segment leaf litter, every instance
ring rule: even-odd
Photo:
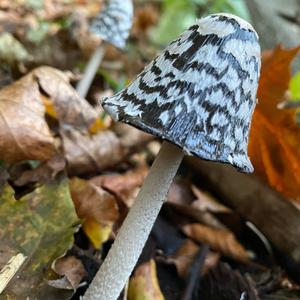
[[[29,295],[38,299],[68,299],[77,291],[81,290],[79,283],[91,277],[93,267],[98,267],[99,257],[105,257],[108,248],[142,184],[155,154],[148,145],[152,137],[126,125],[114,124],[110,118],[104,120],[95,102],[94,95],[104,94],[125,84],[124,78],[134,78],[145,62],[153,57],[157,49],[148,43],[149,38],[154,38],[150,28],[158,23],[161,7],[153,3],[137,7],[132,37],[135,44],[127,56],[115,50],[109,52],[103,63],[104,72],[97,74],[87,100],[80,97],[70,83],[79,78],[77,60],[85,61],[97,43],[86,31],[90,17],[95,16],[100,6],[93,1],[48,2],[29,11],[25,0],[17,4],[7,1],[1,2],[0,27],[12,33],[8,41],[15,44],[14,51],[4,52],[3,58],[14,70],[17,61],[17,75],[13,74],[15,81],[0,90],[0,158],[0,186],[1,190],[0,211],[0,236],[1,244],[0,269],[15,255],[21,252],[28,257],[25,264],[0,297],[4,299],[24,299],[20,295]],[[238,299],[246,292],[250,299],[263,299],[267,295],[293,295],[298,288],[297,284],[270,288],[266,294],[267,283],[260,284],[257,278],[263,278],[263,269],[276,271],[274,265],[257,260],[249,255],[248,249],[260,259],[261,249],[255,247],[257,239],[252,239],[249,245],[241,225],[245,220],[235,221],[235,211],[224,204],[222,195],[213,192],[204,184],[198,187],[197,173],[185,164],[171,189],[157,225],[161,235],[152,234],[142,256],[147,258],[138,263],[130,281],[126,299],[174,299],[166,291],[183,281],[188,284],[190,270],[201,247],[209,246],[210,250],[198,275],[198,284],[193,292],[207,300],[211,295],[203,294],[204,290],[212,289],[214,299],[219,296],[219,288],[229,281],[225,294]],[[290,79],[290,63],[298,52],[298,48],[288,50],[279,47],[263,54],[262,75],[258,92],[259,104],[254,116],[250,142],[250,152],[257,174],[286,197],[298,201],[298,128],[295,122],[295,110],[279,110],[277,105],[285,99]],[[156,248],[164,241],[172,241],[174,247]],[[178,233],[168,236],[167,223]],[[172,277],[173,283],[166,286],[161,283]],[[80,221],[82,230],[76,233],[75,243],[73,237]],[[162,272],[163,265],[175,267]],[[117,84],[112,86],[108,83],[112,77]],[[284,277],[279,271],[277,277],[283,282]],[[81,14],[71,16],[79,7]],[[19,166],[19,171],[14,174],[12,170]],[[50,66],[39,66],[44,62],[48,62]],[[253,205],[259,205],[253,196]],[[118,63],[115,71],[113,61]],[[260,267],[254,268],[253,261]],[[275,266],[280,264],[276,259]]]

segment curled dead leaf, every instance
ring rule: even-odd
[[[130,126],[122,124],[118,124],[111,130],[104,130],[92,135],[87,132],[83,132],[70,128],[69,129],[65,128],[61,131],[66,158],[68,162],[68,170],[70,174],[77,175],[92,172],[99,172],[113,167],[122,162],[131,154],[139,150],[154,137]]]
[[[61,132],[65,154],[68,164],[68,172],[73,175],[95,172],[101,171],[113,166],[118,162],[122,161],[128,152],[129,151],[122,146],[120,140],[111,130],[106,130],[93,135],[86,133],[82,133],[77,130],[71,129],[61,131]]]
[[[99,223],[106,225],[111,225],[117,220],[119,215],[118,208],[115,197],[106,191],[88,181],[78,178],[73,177],[69,182],[70,190],[73,201],[75,205],[76,211],[79,218],[84,219],[93,219]]]
[[[203,211],[208,211],[214,213],[230,213],[231,211],[229,208],[217,201],[217,199],[207,192],[205,192],[199,189],[194,185],[192,185],[191,188],[194,194],[197,198],[197,200],[192,202],[192,207]]]
[[[62,126],[71,126],[78,129],[87,130],[95,121],[97,117],[97,112],[85,99],[79,96],[75,89],[71,86],[69,82],[71,75],[70,73],[61,71],[52,67],[42,66],[34,70],[33,73],[43,94],[48,97],[47,106],[51,116],[55,116],[52,110],[54,110],[61,125]]]
[[[194,186],[190,187],[190,185],[183,181],[176,181],[173,182],[169,191],[168,196],[167,203],[172,206],[175,210],[191,219],[216,228],[225,229],[225,226],[214,216],[212,212],[227,212],[227,208],[220,204],[215,200],[199,190]],[[197,197],[195,200],[195,196]]]
[[[224,255],[243,262],[249,261],[250,257],[249,253],[246,250],[236,239],[234,235],[228,230],[212,228],[210,227],[195,223],[195,224],[184,225],[182,228],[183,232],[190,238],[195,241],[207,244],[212,247],[212,249],[218,251]]]
[[[91,180],[92,183],[103,188],[108,191],[115,195],[125,203],[130,208],[134,202],[136,196],[140,186],[142,185],[148,171],[148,169],[145,165],[134,170],[130,170],[123,174],[119,175],[103,175],[95,177]]]
[[[55,152],[54,140],[51,134],[48,126],[44,118],[45,111],[44,106],[40,99],[39,85],[35,80],[33,74],[29,74],[12,84],[4,88],[0,92],[0,153],[1,159],[10,162],[25,160],[47,160],[51,158]]]
[[[50,280],[49,279],[48,284],[54,287],[66,289],[72,289],[75,291],[82,280],[87,274],[87,273],[81,261],[75,257],[73,256],[69,256],[67,257],[59,258],[59,259],[55,261],[52,267],[55,272],[59,275],[63,276],[62,278],[54,280]]]
[[[44,183],[48,182],[54,179],[56,175],[60,172],[65,169],[66,163],[64,157],[60,154],[56,154],[49,160],[40,164],[38,167],[31,170],[24,171],[18,179],[13,182],[17,186],[23,186],[29,183],[36,183],[34,182]]]
[[[84,220],[83,229],[85,233],[96,249],[99,249],[104,242],[109,238],[114,224],[117,220],[119,216],[119,211],[115,197],[100,187],[99,187],[88,181],[78,178],[72,178],[69,183],[71,194],[77,214],[80,218]]]
[[[69,84],[70,74],[50,67],[44,66],[35,69],[27,75],[11,85],[6,87],[0,91],[0,152],[2,159],[12,162],[23,160],[47,160],[51,158],[55,152],[54,140],[49,129],[44,117],[46,108],[52,117],[57,117],[61,127],[70,127],[88,132],[90,126],[94,123],[97,118],[97,111],[84,99],[79,96],[73,87]]]

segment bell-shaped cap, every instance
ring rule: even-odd
[[[253,168],[247,154],[248,138],[251,119],[256,103],[256,97],[260,68],[260,48],[257,34],[250,24],[234,15],[224,14],[214,14],[199,20],[191,27],[182,34],[148,65],[129,86],[114,96],[105,98],[102,103],[104,108],[113,118],[130,124],[140,129],[180,146],[188,154],[193,154],[203,159],[233,164],[240,170],[246,172],[252,172]]]
[[[133,5],[132,0],[110,0],[99,14],[93,21],[89,31],[97,35],[102,39],[118,48],[122,49],[124,48],[132,26],[133,18]]]

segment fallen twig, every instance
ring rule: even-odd
[[[0,274],[0,294],[2,293],[11,280],[21,267],[25,260],[26,260],[26,256],[24,254],[20,253],[18,253],[18,254],[12,257],[5,266],[1,269]]]

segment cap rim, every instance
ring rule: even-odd
[[[114,116],[114,120],[123,122],[132,126],[147,133],[169,142],[181,148],[185,155],[195,156],[206,161],[210,161],[214,162],[223,163],[231,165],[241,172],[246,173],[253,173],[254,169],[250,160],[249,157],[245,156],[238,161],[232,157],[231,159],[216,155],[216,153],[210,153],[210,156],[204,154],[203,150],[199,149],[197,151],[188,149],[188,148],[177,140],[170,136],[166,133],[164,134],[158,130],[153,127],[147,126],[142,122],[142,120],[137,117],[133,118],[134,117],[126,118],[126,115],[121,116],[114,113],[108,105],[107,108],[104,102],[102,103],[103,108],[112,116]]]

